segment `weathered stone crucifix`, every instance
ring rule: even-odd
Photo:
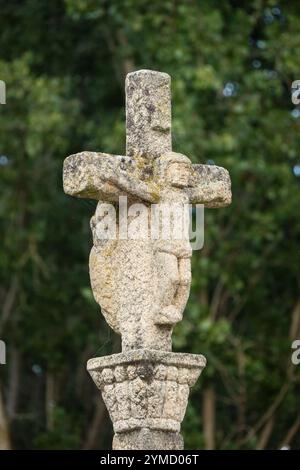
[[[90,257],[90,274],[93,293],[108,323],[122,338],[122,354],[89,360],[88,369],[102,393],[114,424],[115,433],[114,448],[124,449],[129,448],[182,448],[182,439],[179,433],[180,425],[184,415],[190,386],[194,383],[205,365],[203,356],[172,353],[171,335],[174,325],[181,319],[190,292],[191,269],[190,265],[191,251],[184,208],[188,203],[200,203],[208,207],[222,207],[231,202],[230,178],[227,170],[219,167],[191,163],[188,157],[171,151],[171,103],[170,78],[168,74],[147,70],[142,70],[126,75],[126,156],[113,155],[95,152],[84,152],[68,157],[64,163],[64,191],[73,196],[99,200],[95,215],[91,218],[93,245]],[[164,218],[165,206],[173,207],[172,229],[179,224],[182,236],[172,239],[159,236],[154,240],[144,228],[138,232],[139,236],[129,238],[112,208],[119,206],[119,202],[125,195],[128,199],[128,221],[135,227],[137,216],[136,203],[143,203],[144,216],[149,224],[153,223],[153,204]],[[104,220],[107,226],[116,223],[116,229],[113,237],[104,238],[97,228],[102,225]]]

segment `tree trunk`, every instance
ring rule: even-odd
[[[47,429],[48,431],[52,431],[54,427],[54,419],[55,397],[55,381],[53,373],[49,372],[47,372],[46,381],[46,421]]]
[[[204,426],[203,426],[205,446],[205,450],[215,450],[215,392],[213,387],[209,387],[204,390],[203,397],[203,422]]]
[[[4,403],[3,401],[1,387],[0,390],[0,450],[9,450],[11,449],[11,445],[9,433],[8,424],[5,411]]]
[[[18,399],[19,394],[20,374],[21,367],[20,366],[20,353],[16,348],[12,348],[10,361],[9,368],[10,366],[9,373],[8,387],[7,398],[7,415],[10,420],[14,419],[17,411]]]
[[[91,424],[85,441],[82,448],[84,450],[88,450],[95,449],[99,448],[99,437],[100,433],[105,417],[106,409],[102,398],[97,396],[97,402],[94,417]]]
[[[266,448],[269,441],[274,427],[275,421],[275,416],[272,416],[266,423],[262,431],[256,448],[259,450],[262,450]]]

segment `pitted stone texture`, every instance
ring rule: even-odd
[[[170,189],[181,188],[180,193],[187,202],[203,204],[207,207],[212,208],[227,206],[231,203],[231,183],[229,174],[226,169],[214,165],[192,164],[188,158],[175,152],[168,152],[153,162],[143,158],[134,158],[97,152],[90,152],[86,151],[67,157],[64,162],[63,175],[64,192],[72,196],[110,202],[118,202],[120,196],[125,195],[132,201],[142,201],[148,203],[156,203],[163,200],[173,201]]]
[[[108,409],[116,434],[144,428],[173,432],[179,432],[181,423],[184,417],[189,395],[189,389],[193,386],[206,364],[205,357],[197,355],[146,350],[137,350],[105,357],[88,360],[88,370],[97,386],[102,392],[103,399]]]
[[[231,182],[229,172],[224,168],[213,165],[193,164],[194,174],[193,183],[190,188],[188,188],[187,192],[190,203],[203,203],[208,208],[217,208],[226,206],[230,204],[232,196],[231,191]]]
[[[127,74],[126,79],[126,152],[128,156],[139,157],[155,158],[171,150],[171,93],[170,86],[171,80],[169,74],[148,70],[141,70]]]
[[[144,428],[139,430],[134,430],[127,433],[116,433],[113,440],[113,449],[116,450],[182,450],[184,449],[183,437],[178,432],[168,432]]]
[[[162,305],[168,302],[163,299],[168,293],[170,283],[167,270],[162,269],[155,251],[155,245],[149,240],[116,240],[112,240],[101,246],[93,246],[90,256],[90,278],[95,298],[101,306],[102,312],[110,326],[122,336],[122,350],[145,348],[167,350],[171,350],[171,334],[174,323],[162,327],[156,323],[156,319],[161,311]],[[163,291],[161,287],[168,288]]]
[[[91,152],[85,151],[77,154],[71,155],[65,159],[63,169],[63,184],[65,193],[76,197],[92,199],[109,202],[118,202],[120,196],[124,195],[128,196],[131,200],[139,201],[156,202],[158,199],[157,186],[153,180],[153,164],[148,162],[144,159],[135,159],[125,156],[114,155],[98,152]]]

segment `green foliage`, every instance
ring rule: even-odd
[[[208,365],[193,392],[183,429],[187,448],[207,447],[205,390],[213,390],[216,421],[213,436],[216,448],[252,448],[260,446],[262,433],[269,423],[271,431],[265,446],[277,449],[298,417],[299,375],[297,368],[290,365],[292,335],[299,335],[299,283],[300,181],[292,170],[300,163],[299,110],[291,103],[291,82],[299,78],[300,10],[297,3],[262,1],[247,2],[128,0],[67,0],[10,2],[0,1],[2,19],[0,77],[7,84],[7,105],[0,107],[0,141],[1,167],[0,225],[2,237],[0,261],[0,299],[4,306],[11,297],[13,306],[3,308],[0,335],[8,343],[8,366],[2,370],[6,404],[13,387],[17,361],[22,361],[16,402],[9,417],[13,446],[29,448],[81,448],[96,413],[93,398],[99,399],[95,388],[83,371],[86,358],[115,351],[118,347],[92,299],[87,268],[90,244],[89,221],[95,205],[64,196],[61,182],[62,162],[66,155],[85,149],[121,153],[125,144],[124,107],[124,77],[131,69],[148,68],[168,72],[172,77],[173,113],[173,147],[198,162],[211,162],[228,168],[232,178],[233,202],[230,208],[205,212],[205,248],[193,255],[193,286],[184,321],[175,328],[174,345],[176,349],[207,355]],[[93,446],[105,447],[110,420],[104,414]],[[295,448],[300,446],[300,436],[296,431],[290,441]],[[53,417],[46,415],[48,400],[54,400]],[[49,393],[49,375],[54,382],[54,392]]]
[[[80,446],[81,437],[80,435],[79,422],[72,422],[71,419],[70,413],[67,413],[63,408],[57,408],[53,410],[53,415],[54,420],[53,425],[53,429],[42,433],[38,435],[34,442],[35,447],[38,449],[63,450],[66,449],[78,449]]]

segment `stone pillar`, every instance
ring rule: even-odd
[[[69,195],[99,200],[96,212],[91,221],[93,244],[90,256],[90,277],[95,300],[99,304],[107,322],[122,338],[122,353],[90,359],[87,368],[96,385],[100,389],[112,421],[115,434],[113,442],[113,449],[164,449],[168,450],[183,449],[183,440],[179,430],[187,407],[190,388],[194,385],[206,364],[205,358],[201,355],[172,352],[172,342],[171,337],[174,326],[181,320],[189,296],[191,277],[191,248],[188,237],[188,222],[185,210],[188,203],[198,203],[210,207],[220,207],[229,204],[231,199],[230,178],[227,170],[215,166],[193,165],[187,156],[173,152],[171,146],[171,101],[170,78],[167,74],[148,70],[141,70],[128,75],[126,81],[126,123],[127,155],[123,156],[94,152],[83,152],[67,157],[64,163],[64,190]],[[171,233],[174,227],[181,227],[181,236],[166,238],[159,232],[159,237],[149,238],[148,226],[140,232],[140,239],[125,237],[123,227],[115,212],[116,207],[121,213],[121,203],[124,198],[128,198],[129,210],[136,209],[137,202],[147,222],[151,224],[153,203],[160,210],[163,218],[166,207],[171,210]],[[115,223],[115,236],[105,237],[100,229],[111,225]],[[135,213],[128,218],[136,223],[139,216]]]

